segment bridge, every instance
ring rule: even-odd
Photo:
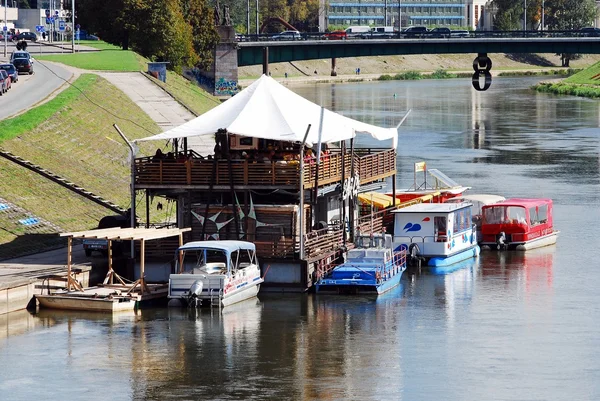
[[[281,41],[275,40],[272,35],[236,35],[231,27],[226,27],[231,29],[227,36],[221,35],[222,40],[215,53],[216,61],[211,78],[215,82],[215,95],[233,95],[237,86],[237,67],[263,64],[263,73],[268,74],[270,63],[274,63],[320,59],[331,59],[331,73],[336,76],[336,62],[337,58],[427,54],[476,54],[473,64],[474,72],[472,82],[476,90],[487,90],[491,84],[491,74],[492,62],[487,55],[493,53],[544,53],[567,54],[600,54],[600,34],[596,31],[591,33],[584,30],[576,31],[479,31],[468,33],[469,37],[454,37],[444,38],[436,37],[434,32],[419,33],[420,38],[407,37],[405,33],[396,33],[397,38],[349,38],[345,40],[324,40],[325,35],[321,33],[303,34],[302,40]]]

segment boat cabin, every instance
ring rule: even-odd
[[[178,252],[181,252],[181,257],[177,258],[176,270],[180,273],[201,274],[235,274],[238,269],[242,269],[251,265],[258,265],[256,253],[255,245],[249,242],[241,241],[198,241],[188,243],[178,248]]]
[[[482,233],[483,237],[482,244],[495,247],[519,248],[521,246],[528,249],[528,243],[540,240],[555,233],[553,226],[553,203],[551,199],[533,199],[513,198],[491,205],[483,206]]]
[[[481,231],[482,217],[482,210],[483,206],[494,204],[505,200],[506,198],[502,196],[489,194],[468,194],[445,200],[448,203],[457,203],[468,202],[472,203],[472,220],[476,227],[477,237],[477,243],[481,242],[483,238]]]
[[[409,247],[409,253],[416,252],[421,256],[427,258],[453,255],[462,252],[475,246],[474,227],[472,223],[471,209],[472,203],[466,202],[462,203],[424,203],[414,205],[394,211],[394,235],[393,239],[395,248],[402,245]]]

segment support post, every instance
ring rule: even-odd
[[[130,186],[131,194],[130,222],[131,228],[136,228],[136,203],[135,180],[135,156],[136,152],[134,147],[132,144],[125,136],[116,124],[113,124],[113,126],[128,146],[130,150],[131,166],[131,182]],[[135,259],[135,253],[134,242],[131,240],[130,255],[131,258]]]
[[[308,124],[306,132],[300,147],[300,176],[299,191],[300,195],[299,200],[299,235],[300,239],[299,247],[300,259],[303,260],[305,252],[304,247],[304,185],[303,186],[304,176],[303,172],[304,170],[304,147],[312,124]]]
[[[269,75],[269,60],[268,62],[269,56],[269,51],[268,47],[263,47],[263,74],[268,75]]]
[[[76,30],[75,23],[75,0],[71,0],[71,6],[72,4],[71,11],[71,18],[72,22],[71,27],[71,35],[72,53],[75,53],[75,34]]]
[[[355,199],[349,195],[348,197],[349,201],[349,209],[350,217],[349,215],[350,227],[350,238],[351,242],[354,242],[355,224],[354,218],[355,210],[354,203],[355,205]],[[354,172],[354,138],[350,138],[350,166],[351,172],[350,170],[351,181],[354,182],[355,175]]]
[[[343,245],[346,245],[346,201],[343,196],[344,191],[345,179],[345,173],[346,165],[345,167],[346,147],[346,142],[344,139],[341,144],[341,184],[342,182],[341,191],[342,191],[341,198],[341,212],[340,214],[341,218],[341,222],[343,233]]]
[[[335,57],[331,59],[331,76],[337,76],[336,63],[336,59]]]

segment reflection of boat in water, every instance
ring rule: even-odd
[[[418,204],[394,211],[394,247],[403,246],[408,247],[409,263],[413,263],[424,259],[428,266],[435,267],[440,271],[444,267],[450,266],[458,262],[479,256],[479,247],[476,242],[474,225],[472,224],[470,203],[430,203],[428,204]]]
[[[482,277],[491,277],[504,276],[506,280],[518,279],[519,282],[525,283],[528,288],[532,285],[544,284],[544,286],[551,287],[553,280],[553,271],[555,247],[544,247],[523,252],[502,252],[484,253],[482,273]]]
[[[326,276],[318,280],[315,285],[317,292],[352,293],[367,293],[382,294],[399,285],[402,275],[406,268],[406,246],[394,252],[392,245],[392,236],[388,234],[374,234],[372,235],[359,235],[356,240],[356,247],[347,252],[346,262],[336,267]]]
[[[527,250],[555,244],[559,232],[553,228],[553,203],[551,199],[531,199],[513,198],[492,205],[482,206],[483,218],[481,230],[483,237],[482,243],[483,249],[514,250]]]
[[[257,261],[255,245],[247,241],[225,240],[221,241],[200,241],[187,243],[177,250],[182,253],[178,262],[179,274],[170,274],[168,298],[182,301],[191,306],[200,306],[203,302],[215,306],[227,306],[256,296],[263,281]]]

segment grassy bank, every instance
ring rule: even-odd
[[[144,68],[139,57],[133,51],[115,50],[107,50],[109,49],[96,52],[87,52],[50,55],[40,55],[35,57],[38,59],[59,62],[73,67],[90,70],[117,71],[139,71]]]
[[[588,68],[584,69],[569,77],[559,82],[543,82],[533,87],[537,91],[545,93],[551,93],[559,95],[568,95],[592,98],[600,98],[600,63],[596,63]]]
[[[160,128],[134,103],[125,95],[99,76],[92,74],[83,74],[67,89],[48,102],[14,118],[0,122],[0,147],[36,164],[125,208],[129,207],[130,166],[128,160],[129,150],[111,124],[117,123],[130,139],[140,138],[160,132]],[[50,222],[60,230],[77,230],[94,228],[101,217],[112,212],[73,193],[26,169],[0,158],[0,197],[21,208],[30,215]],[[28,229],[11,216],[11,210],[0,217],[0,259],[17,255],[25,250],[42,249],[57,242],[46,235]],[[157,145],[141,143],[141,154],[151,154]],[[140,216],[145,214],[144,202],[138,204]],[[163,219],[156,210],[152,210],[152,219]]]
[[[385,74],[381,76],[377,79],[381,81],[396,80],[409,80],[432,79],[470,78],[472,77],[473,73],[471,72],[451,72],[441,69],[440,69],[430,73],[424,73],[417,71],[409,71],[393,75]],[[529,71],[512,71],[499,73],[498,76],[568,76],[573,74],[577,71],[570,69],[567,70],[563,69],[557,69],[559,70],[551,69],[553,70]]]

